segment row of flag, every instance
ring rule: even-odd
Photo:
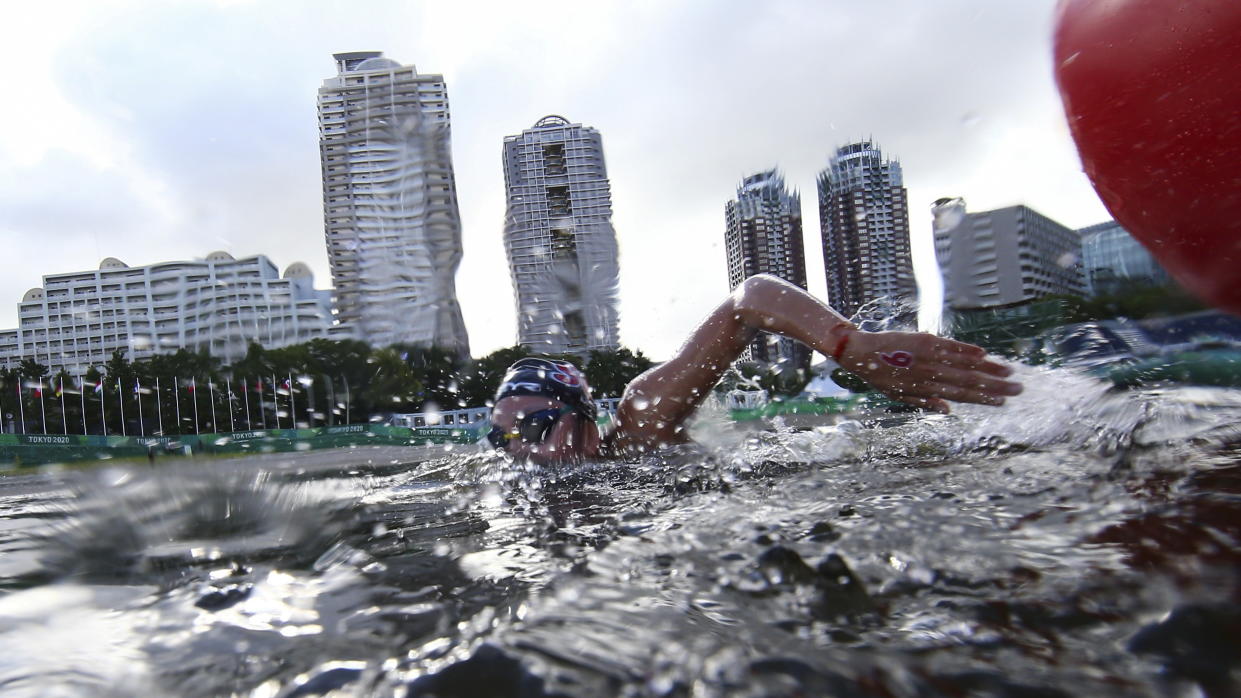
[[[256,427],[255,421],[260,421],[263,429],[268,428],[266,405],[272,406],[275,428],[281,428],[280,394],[287,396],[289,427],[295,428],[297,411],[295,385],[301,383],[310,391],[314,381],[307,379],[294,380],[291,375],[279,382],[274,375],[268,383],[265,379],[243,380],[239,382],[242,397],[238,397],[233,391],[231,379],[225,380],[226,398],[229,404],[229,431],[235,431],[237,422],[233,401],[241,399],[245,407],[245,429],[250,430]],[[106,378],[93,383],[80,376],[72,378],[81,401],[82,433],[87,434],[87,413],[85,397],[88,390],[99,396],[100,422],[103,434],[107,435],[107,422],[105,394],[108,382]],[[29,396],[39,400],[42,432],[47,435],[47,419],[44,392],[47,387],[42,381],[26,383],[19,375],[16,387],[21,433],[26,433],[25,391],[29,391]],[[139,436],[147,436],[141,396],[152,393],[149,388],[144,388],[139,378],[135,378],[131,390],[137,401]],[[63,433],[68,434],[64,396],[66,392],[63,377],[57,379],[52,387],[56,398],[60,401]],[[121,434],[126,436],[126,422],[124,414],[126,386],[119,379],[114,382],[120,416]],[[154,387],[159,434],[164,434],[161,389],[157,377]],[[211,427],[219,432],[216,416],[215,384],[208,381],[207,388],[210,395]],[[196,377],[184,383],[174,377],[174,382],[185,389],[188,394],[195,395],[198,388]],[[259,406],[257,419],[251,419],[250,402],[251,385],[258,398]],[[349,422],[349,385],[343,380],[345,421]],[[195,433],[201,433],[197,398],[192,401]],[[181,399],[175,401],[177,425],[182,424]],[[328,380],[327,387],[330,402],[335,403],[335,390],[333,382]],[[313,406],[306,405],[311,417],[307,421],[313,425]],[[265,392],[270,389],[271,403],[264,403]]]

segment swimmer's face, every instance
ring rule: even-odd
[[[572,411],[568,411],[565,403],[551,398],[535,396],[511,396],[501,400],[494,406],[491,418],[492,426],[510,435],[521,430],[522,420],[544,410],[566,410],[559,415],[540,441],[528,442],[520,436],[510,436],[503,450],[515,458],[541,464],[555,464],[580,461],[598,456],[600,440],[598,429],[594,422]]]

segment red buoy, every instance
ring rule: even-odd
[[[1054,43],[1055,73],[1071,131],[1086,172],[1106,207],[1120,224],[1140,241],[1184,287],[1217,307],[1241,315],[1241,147],[1241,0],[1062,0],[1057,10]]]

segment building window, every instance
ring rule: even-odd
[[[547,187],[548,210],[550,215],[555,216],[567,216],[571,214],[570,197],[569,188],[566,186]]]

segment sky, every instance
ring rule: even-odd
[[[264,253],[281,269],[300,260],[313,269],[319,289],[331,286],[324,243],[315,99],[323,80],[336,74],[332,53],[371,50],[445,78],[451,106],[453,154],[465,249],[456,287],[475,357],[516,342],[515,308],[502,241],[505,202],[501,142],[553,113],[602,133],[620,252],[621,343],[663,360],[728,292],[723,209],[744,176],[776,166],[801,194],[809,290],[826,297],[815,180],[837,146],[867,137],[904,167],[916,272],[929,305],[938,305],[940,289],[931,241],[930,202],[944,196],[962,196],[972,212],[1024,203],[1074,229],[1110,219],[1080,168],[1052,76],[1051,26],[1055,0],[683,0],[572,3],[248,1],[113,2],[99,1],[7,5],[0,39],[10,63],[0,134],[0,328],[16,328],[18,301],[47,274],[95,269],[106,256],[136,265],[199,258],[219,249],[240,257]]]

